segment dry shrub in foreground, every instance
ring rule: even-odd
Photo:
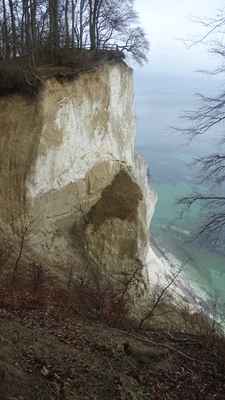
[[[130,290],[135,283],[136,277],[135,273],[126,275],[126,279],[123,277],[123,284],[117,286],[111,277],[96,272],[81,278],[74,278],[69,275],[67,284],[58,281],[57,277],[53,277],[49,270],[41,265],[33,263],[28,266],[21,261],[20,269],[15,270],[14,265],[9,269],[8,274],[4,273],[1,280],[0,287],[0,308],[6,308],[14,310],[43,310],[47,313],[50,309],[61,312],[79,314],[85,317],[90,317],[99,320],[105,321],[110,324],[120,324],[127,319],[130,312]]]
[[[14,263],[8,271],[8,275],[0,269],[1,274],[0,291],[0,308],[6,308],[26,312],[26,310],[42,310],[47,314],[51,311],[58,314],[67,313],[78,314],[82,316],[106,322],[111,325],[124,326],[129,326],[134,323],[132,312],[135,300],[138,296],[138,289],[140,282],[140,263],[132,273],[121,273],[116,277],[102,272],[96,264],[88,264],[83,276],[76,277],[70,272],[67,282],[63,284],[55,277],[43,265],[34,263],[25,266],[21,260],[21,267],[16,269],[16,277]],[[170,289],[178,276],[174,275],[168,283],[163,286],[157,285],[149,295],[149,305],[145,312],[134,324],[139,328],[155,328],[178,331],[206,337],[212,342],[223,336],[223,331],[214,318],[209,318],[202,312],[193,312],[189,306],[179,306],[172,303]]]
[[[179,316],[181,319],[181,324],[183,324],[183,331],[196,335],[207,337],[213,340],[219,337],[224,337],[224,331],[223,322],[225,321],[218,322],[215,315],[208,316],[207,314],[200,310],[195,312],[194,313],[187,304],[187,306],[179,307]]]
[[[87,274],[79,279],[74,279],[71,285],[71,276],[70,279],[70,288],[69,290],[70,304],[75,304],[78,308],[78,312],[106,321],[111,324],[122,324],[129,321],[134,300],[138,295],[138,291],[140,276],[140,263],[137,263],[136,267],[132,272],[122,273],[116,276],[105,273],[96,264],[89,265],[87,269]]]

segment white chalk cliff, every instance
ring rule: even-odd
[[[149,186],[146,163],[141,157],[135,155],[135,138],[136,134],[132,70],[123,63],[113,63],[102,64],[94,71],[82,73],[72,81],[47,80],[38,96],[32,100],[18,95],[0,97],[0,122],[1,126],[0,147],[0,225],[7,231],[18,234],[19,228],[27,217],[33,222],[26,242],[30,252],[56,269],[57,273],[64,274],[72,264],[75,273],[81,273],[84,268],[85,253],[90,253],[104,271],[111,274],[135,269],[138,263],[145,265],[141,272],[145,282],[148,281],[149,253],[153,254],[149,242],[149,229],[157,198]],[[157,261],[155,254],[153,262]]]

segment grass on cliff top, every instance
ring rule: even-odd
[[[30,95],[36,95],[39,91],[44,81],[51,78],[55,78],[59,80],[70,80],[74,79],[82,72],[94,70],[96,68],[101,64],[107,62],[122,62],[123,58],[122,55],[119,55],[112,51],[96,51],[64,48],[54,51],[54,54],[48,50],[44,50],[38,51],[35,57],[35,62],[29,57],[19,57],[9,60],[0,62],[0,96],[5,96],[13,94]]]

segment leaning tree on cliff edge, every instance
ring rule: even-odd
[[[49,50],[53,51],[62,48],[77,48],[81,49],[86,48],[93,50],[114,48],[122,52],[125,51],[129,53],[139,62],[145,61],[148,48],[148,43],[144,31],[138,24],[138,18],[134,8],[133,0],[18,0],[0,0],[0,59],[5,60],[17,57],[32,55],[34,59],[41,50]]]

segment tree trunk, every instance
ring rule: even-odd
[[[95,49],[95,36],[94,19],[94,2],[97,0],[89,0],[89,31],[90,43],[90,47],[91,49]]]
[[[57,49],[59,46],[59,30],[58,11],[58,0],[48,0],[49,8],[49,15],[50,35],[50,46],[52,50]]]
[[[68,13],[69,9],[69,0],[65,0],[65,28],[66,32],[65,43],[66,47],[69,47],[70,46],[70,42],[69,27]]]
[[[31,17],[30,19],[31,23],[31,27],[32,45],[32,49],[34,49],[36,48],[37,36],[37,24],[36,17],[37,9],[36,0],[30,0],[30,11]]]
[[[4,58],[7,59],[10,57],[10,51],[9,38],[8,34],[7,19],[7,14],[5,0],[2,0],[3,12],[3,34],[4,52]]]
[[[89,25],[90,37],[90,41],[91,49],[97,49],[98,45],[97,40],[97,34],[99,18],[101,9],[103,2],[103,0],[89,0]]]
[[[31,47],[30,27],[30,19],[29,4],[28,0],[23,0],[23,53],[25,54],[29,54]]]
[[[82,48],[83,46],[83,41],[84,25],[83,27],[84,19],[84,12],[85,4],[85,0],[80,0],[80,13],[79,13],[80,15],[79,26],[80,24],[79,29],[79,47]]]
[[[12,0],[7,0],[9,1],[10,15],[11,24],[12,34],[12,45],[13,57],[15,58],[17,54],[17,50],[16,41],[17,43],[16,36],[16,26],[15,19],[14,4]]]
[[[75,43],[75,32],[74,34],[75,26],[75,8],[76,10],[75,0],[72,0],[72,47],[74,47]]]

